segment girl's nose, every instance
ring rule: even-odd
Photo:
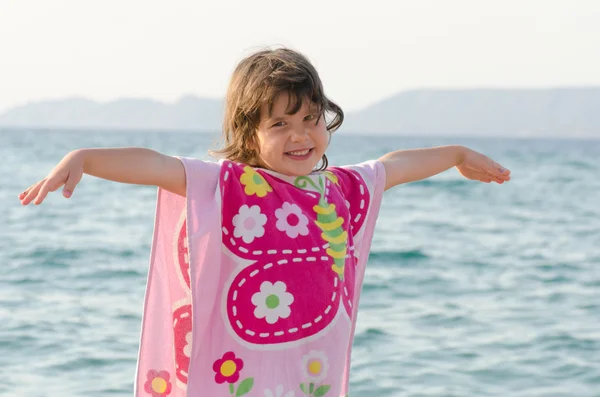
[[[297,128],[293,130],[291,139],[295,142],[301,142],[306,140],[308,135],[308,131],[304,128]]]

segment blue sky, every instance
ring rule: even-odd
[[[347,110],[358,109],[402,90],[427,87],[449,88],[494,87],[507,88],[600,85],[600,1],[509,0],[497,1],[475,0],[352,1],[324,0],[295,1],[229,0],[210,1],[66,0],[0,0],[0,112],[28,101],[76,96],[106,101],[122,97],[146,97],[171,102],[186,94],[222,98],[235,63],[245,55],[266,45],[287,45],[303,52],[313,61],[321,75],[328,95]]]

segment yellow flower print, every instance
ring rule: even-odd
[[[266,196],[268,192],[272,192],[272,188],[262,176],[249,166],[244,166],[244,174],[241,174],[240,181],[245,187],[244,191],[248,196],[255,195],[262,197]]]
[[[246,378],[240,382],[236,389],[235,385],[240,376],[240,372],[244,367],[243,360],[237,357],[233,351],[229,351],[224,354],[221,359],[217,359],[213,364],[213,371],[215,371],[215,380],[217,384],[229,383],[229,395],[239,397],[244,395],[251,391],[254,383],[254,378]]]
[[[311,351],[307,354],[303,356],[302,363],[302,370],[304,374],[305,383],[300,383],[300,388],[305,395],[312,397],[324,397],[330,390],[332,385],[324,384],[318,384],[326,379],[329,368],[328,359],[325,353],[321,351]]]
[[[333,183],[337,185],[338,185],[338,177],[333,172],[329,171],[325,171],[323,175]]]
[[[170,374],[166,371],[162,371],[150,370],[147,374],[147,380],[144,386],[144,390],[148,393],[153,397],[165,397],[170,393],[172,389],[172,385],[170,381]]]
[[[317,383],[322,381],[326,378],[329,368],[328,359],[324,352],[320,351],[311,351],[303,357],[302,362],[302,367],[304,374],[304,376],[308,381]]]

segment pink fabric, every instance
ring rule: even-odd
[[[361,285],[385,182],[384,165],[374,161],[346,167],[336,167],[305,177],[293,178],[227,161],[215,163],[183,158],[187,179],[187,199],[159,189],[154,235],[143,320],[136,381],[136,396],[258,396],[262,397],[343,396],[347,394],[351,350]]]

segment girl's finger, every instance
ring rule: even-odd
[[[67,198],[70,198],[74,190],[76,185],[78,184],[82,177],[82,174],[77,174],[73,172],[71,172],[68,177],[63,190],[63,196]]]
[[[43,184],[37,196],[34,201],[34,204],[38,205],[41,204],[46,197],[49,192],[57,190],[61,185],[62,187],[62,183],[58,182],[56,178],[50,178]]]
[[[505,181],[504,177],[500,175],[486,171],[487,172],[482,172],[482,179],[485,179],[490,181],[491,182],[495,182],[501,184]]]
[[[489,174],[483,173],[477,173],[475,180],[485,183],[491,183],[492,179],[492,178]]]
[[[511,178],[510,175],[503,175],[497,178],[504,182],[510,181]]]
[[[28,190],[25,196],[22,200],[22,205],[27,205],[36,197],[38,192],[42,185],[45,181],[45,179],[41,181],[40,181],[33,185],[33,187],[29,189]]]
[[[496,182],[499,183],[503,183],[504,181],[487,172],[473,172],[472,175],[473,179],[486,183]]]
[[[480,173],[488,173],[495,176],[500,176],[504,174],[500,171],[502,168],[500,165],[496,166],[496,163],[490,159],[486,157],[482,159],[476,159],[470,163],[466,164],[466,167],[475,172]]]
[[[504,178],[510,175],[510,170],[507,169],[499,164],[495,162],[493,162],[492,170],[494,175]]]
[[[39,183],[40,182],[37,182],[30,186],[21,193],[19,194],[19,198],[22,199],[26,196],[31,189]]]
[[[504,171],[506,172],[502,172],[499,170],[503,168],[498,168],[494,173],[493,169],[492,171],[486,171],[486,174],[489,175],[492,180],[494,180],[499,183],[502,182],[510,180],[510,176],[508,170]]]
[[[64,185],[66,178],[64,177],[55,176],[47,180],[48,190],[50,192],[54,192]]]
[[[47,195],[49,190],[47,183],[44,183],[38,193],[33,202],[36,206],[37,205],[41,204]]]
[[[493,179],[493,177],[486,173],[482,172],[475,172],[473,176],[473,180],[479,181],[485,183],[490,183]]]

